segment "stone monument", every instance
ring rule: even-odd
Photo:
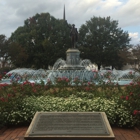
[[[77,27],[76,29],[74,24],[72,24],[72,27],[70,32],[71,42],[72,45],[71,48],[69,48],[66,52],[66,65],[65,65],[58,70],[62,70],[60,69],[65,70],[81,70],[86,68],[82,66],[80,64],[80,52],[76,47],[76,43],[78,40],[78,34]]]
[[[114,140],[115,138],[107,118],[104,112],[37,112],[34,117],[25,135],[25,140],[57,140],[64,139],[73,140],[71,139],[78,140]]]

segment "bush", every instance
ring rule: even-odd
[[[70,85],[68,79],[64,78],[62,79],[58,79],[56,85],[49,84],[45,85],[43,83],[39,84],[33,84],[26,81],[22,84],[14,83],[11,85],[5,85],[7,84],[0,85],[0,123],[6,125],[14,125],[29,124],[31,121],[34,115],[37,111],[60,112],[67,112],[71,111],[80,112],[95,112],[93,111],[105,112],[111,125],[116,125],[122,127],[132,127],[136,125],[139,125],[140,121],[140,98],[139,93],[140,89],[140,85],[138,82],[129,85],[125,87],[121,87],[117,85],[111,84],[113,83],[105,84],[105,83],[99,86],[95,85],[91,82],[85,83],[87,82],[81,82],[76,80],[74,86]]]
[[[39,111],[58,112],[68,112],[72,111],[77,112],[95,112],[93,111],[105,112],[111,125],[116,125],[121,127],[125,126],[130,127],[134,126],[136,122],[135,122],[133,117],[129,111],[122,105],[118,105],[118,103],[119,102],[115,101],[120,99],[110,100],[98,97],[91,99],[76,97],[75,95],[71,95],[69,98],[59,97],[43,96],[37,97],[33,96],[24,98],[17,107],[11,108],[10,110],[5,108],[4,113],[3,111],[3,116],[5,119],[5,123],[8,125],[28,124],[29,124],[33,117],[35,113]]]
[[[131,83],[131,84],[124,87],[124,91],[120,97],[120,101],[122,105],[128,109],[129,109],[129,110],[131,114],[132,115],[134,116],[138,126],[140,123],[140,82],[134,82],[136,83]]]

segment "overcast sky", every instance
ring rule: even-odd
[[[37,13],[49,13],[56,18],[60,18],[59,19],[63,18],[63,8],[65,3],[66,20],[67,18],[68,23],[72,24],[74,23],[77,28],[78,28],[88,20],[94,16],[101,17],[105,17],[110,16],[113,20],[117,20],[119,23],[119,27],[123,29],[124,31],[128,31],[129,34],[132,39],[131,44],[140,44],[140,0],[0,0],[0,34],[3,34],[10,38],[11,33],[15,31],[19,26],[23,26],[26,19],[33,16]]]

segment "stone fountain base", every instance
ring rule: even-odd
[[[59,70],[84,70],[85,68],[85,67],[80,65],[80,51],[78,49],[74,48],[71,48],[67,50],[66,53],[66,65],[62,66],[64,67],[59,68]]]

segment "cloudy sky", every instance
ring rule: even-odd
[[[132,40],[130,43],[133,44],[140,44],[140,0],[0,0],[0,34],[3,34],[10,38],[11,33],[15,31],[19,26],[23,26],[25,20],[28,18],[33,16],[37,13],[46,13],[48,12],[53,16],[60,19],[63,18],[63,8],[65,3],[66,18],[68,22],[68,23],[72,24],[74,23],[77,28],[78,28],[93,16],[101,17],[105,17],[110,16],[113,20],[117,20],[119,23],[119,27],[128,32]]]

